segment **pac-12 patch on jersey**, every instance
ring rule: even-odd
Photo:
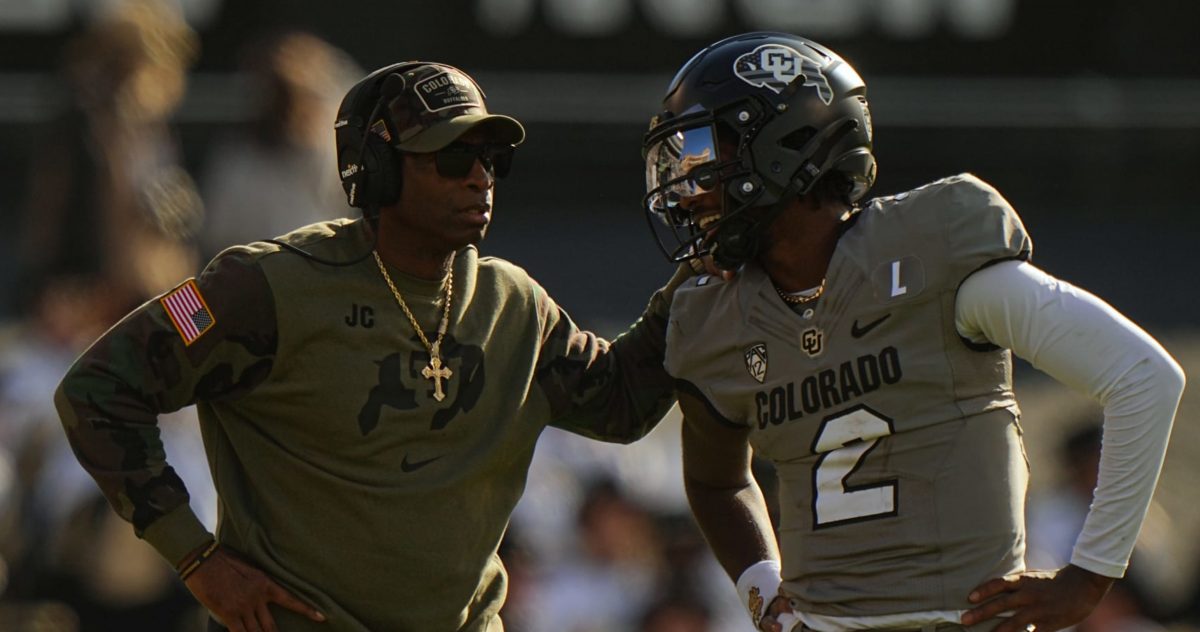
[[[160,301],[186,345],[190,345],[213,326],[215,319],[199,291],[193,279],[190,279],[182,285],[166,295]]]
[[[744,354],[746,365],[750,375],[760,383],[764,383],[767,369],[767,349],[766,344],[761,342],[753,345],[745,350]]]

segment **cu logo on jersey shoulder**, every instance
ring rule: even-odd
[[[751,86],[767,88],[778,94],[799,77],[804,77],[803,85],[815,87],[823,103],[829,105],[833,98],[833,91],[821,68],[816,62],[801,55],[792,48],[776,44],[766,44],[738,57],[734,63],[734,74]]]
[[[823,350],[823,333],[821,329],[814,328],[809,328],[802,332],[801,339],[801,348],[811,357],[815,357],[821,354]]]

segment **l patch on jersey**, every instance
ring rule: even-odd
[[[760,383],[764,383],[767,369],[767,349],[765,343],[760,342],[753,345],[745,350],[744,357],[749,374]]]
[[[163,297],[160,301],[182,339],[188,347],[212,327],[215,323],[215,319],[195,283],[194,279],[189,279],[185,283]]]
[[[926,282],[924,269],[921,261],[918,257],[910,255],[892,260],[888,260],[878,265],[871,273],[871,284],[875,297],[882,302],[886,302],[909,299],[915,297],[923,291]]]

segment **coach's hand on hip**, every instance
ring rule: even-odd
[[[207,559],[185,578],[184,583],[198,601],[232,632],[279,632],[268,605],[274,603],[305,616],[315,622],[325,622],[325,616],[277,583],[266,574],[223,547],[217,547]]]

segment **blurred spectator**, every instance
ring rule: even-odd
[[[1078,632],[1165,632],[1166,627],[1147,615],[1142,600],[1131,587],[1127,579],[1117,581],[1089,617],[1083,621],[1074,629]]]
[[[198,269],[198,256],[191,242],[202,221],[203,209],[168,122],[184,94],[186,69],[197,55],[198,39],[172,6],[149,0],[116,2],[65,47],[61,70],[68,102],[40,137],[33,158],[21,239],[22,319],[7,332],[0,347],[0,460],[12,470],[8,494],[0,494],[0,553],[8,563],[8,586],[0,616],[4,630],[186,630],[198,607],[148,546],[107,522],[113,518],[89,478],[71,455],[51,400],[58,380],[82,348],[131,307],[167,289]],[[191,451],[177,462],[181,470],[199,469],[202,479],[183,471],[203,515],[215,522],[215,505],[192,410],[178,412],[175,424],[164,424],[164,433],[181,435],[169,444]]]
[[[0,460],[13,464],[10,494],[0,500],[0,556],[9,562],[8,590],[0,601],[0,630],[78,630],[82,632],[109,630],[189,630],[188,621],[201,622],[198,607],[169,568],[116,517],[71,452],[51,400],[60,377],[84,346],[116,318],[120,309],[107,285],[95,277],[53,277],[39,289],[23,320],[0,335]],[[197,512],[208,525],[216,524],[216,503],[193,408],[174,413],[162,426],[173,464],[188,483]]]
[[[535,611],[529,622],[529,632],[618,632],[634,629],[640,616],[657,598],[666,585],[666,568],[663,544],[652,517],[643,507],[625,495],[610,480],[602,480],[590,486],[578,516],[578,533],[580,544],[578,557],[551,568],[541,579],[537,588]]]
[[[198,260],[188,241],[199,227],[203,211],[191,179],[180,165],[179,152],[167,122],[184,94],[186,69],[197,54],[197,37],[174,10],[151,0],[129,0],[119,4],[66,46],[62,69],[68,100],[65,110],[53,120],[34,150],[20,257],[26,283],[35,284],[53,274],[98,274],[111,297],[127,308],[166,289],[195,270]]]
[[[654,603],[642,616],[638,632],[716,632],[711,625],[711,616],[702,602],[684,597],[668,597]]]
[[[1102,428],[1098,419],[1080,425],[1064,439],[1057,454],[1062,470],[1061,480],[1048,490],[1032,497],[1027,508],[1027,538],[1026,561],[1028,567],[1034,569],[1058,569],[1069,563],[1072,551],[1087,514],[1097,482],[1102,434]]]
[[[554,428],[548,428],[541,436],[531,464],[526,489],[514,511],[513,524],[518,525],[524,546],[545,563],[556,564],[577,544],[571,537],[585,493],[585,481],[611,479],[623,494],[659,513],[684,513],[688,511],[683,491],[682,471],[679,438],[681,417],[674,408],[649,435],[629,446],[587,440]]]
[[[333,123],[340,98],[360,73],[346,54],[309,33],[287,32],[256,40],[241,56],[246,86],[252,96],[252,111],[248,125],[212,151],[201,183],[208,219],[201,239],[206,255],[212,255],[229,245],[277,236],[301,225],[350,215],[350,210],[335,170]]]
[[[679,445],[680,417],[675,410],[648,436],[631,445],[623,446],[580,440],[566,432],[548,429],[539,440],[523,495],[514,514],[505,543],[510,578],[509,599],[505,607],[505,627],[516,632],[536,632],[546,622],[546,610],[560,607],[551,602],[570,590],[565,585],[554,591],[545,588],[565,578],[576,581],[590,556],[584,552],[588,538],[581,535],[580,517],[591,496],[607,488],[651,517],[655,540],[660,541],[661,568],[651,594],[640,596],[642,607],[654,608],[665,600],[678,607],[681,601],[705,604],[704,620],[713,632],[749,632],[753,629],[728,577],[720,568],[691,517],[683,491]],[[615,630],[636,630],[643,611],[630,612],[626,603],[615,606],[628,620]],[[614,617],[605,609],[597,616],[596,629],[608,630]],[[767,464],[763,485],[773,484],[774,475]],[[592,614],[608,607],[597,602],[587,607]],[[519,561],[520,570],[515,572],[509,558]],[[675,621],[674,614],[663,618]]]
[[[51,401],[54,388],[88,337],[100,334],[116,314],[99,282],[85,278],[65,277],[50,280],[37,289],[25,311],[23,322],[11,326],[0,335],[0,461],[10,465],[9,493],[0,495],[0,554],[13,566],[10,591],[28,595],[32,578],[42,563],[41,548],[46,525],[36,517],[49,504],[66,502],[62,493],[39,499],[34,488],[46,471],[44,464],[54,444],[64,444],[61,427]],[[67,474],[81,469],[75,466]]]
[[[663,595],[643,614],[642,625],[649,630],[692,629],[684,626],[698,626],[702,620],[705,629],[715,632],[754,632],[754,627],[737,595],[733,584],[717,562],[690,513],[660,515],[657,524],[663,541],[669,574],[665,581]],[[695,609],[692,613],[679,612],[686,609]]]
[[[1061,480],[1047,490],[1033,496],[1028,504],[1026,563],[1030,569],[1057,569],[1067,565],[1091,504],[1099,470],[1099,458],[1103,438],[1101,422],[1097,418],[1078,423],[1064,438],[1058,450],[1058,458],[1062,471]],[[1176,596],[1159,587],[1164,581],[1160,576],[1167,572],[1160,562],[1161,555],[1153,545],[1147,545],[1146,540],[1166,527],[1153,504],[1134,551],[1126,577],[1117,581],[1090,616],[1076,627],[1077,632],[1151,632],[1164,629],[1159,622],[1166,616]]]

